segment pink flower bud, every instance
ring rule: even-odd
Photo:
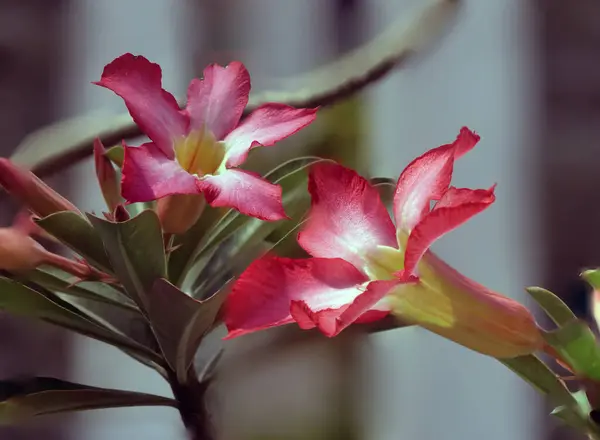
[[[23,205],[42,218],[57,212],[66,211],[73,211],[79,213],[79,211],[74,205],[51,188],[42,181],[31,172],[22,169],[14,164],[8,159],[4,158],[0,158],[0,184],[3,188]]]
[[[106,151],[101,141],[97,138],[94,142],[94,154],[96,174],[102,193],[110,213],[113,212],[118,204],[120,204],[122,200],[120,193],[120,182],[117,174],[110,159],[105,154]]]

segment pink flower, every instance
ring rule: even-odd
[[[125,146],[122,185],[122,195],[129,202],[150,201],[177,194],[203,194],[211,205],[217,207],[232,207],[245,214],[265,220],[278,220],[286,217],[281,200],[281,188],[254,173],[236,168],[246,160],[250,150],[258,146],[271,146],[311,123],[316,118],[316,109],[296,109],[285,105],[272,103],[262,105],[240,123],[240,119],[247,104],[250,90],[250,77],[242,62],[232,62],[226,67],[211,65],[204,70],[204,79],[192,79],[187,94],[188,101],[185,110],[180,110],[174,97],[162,88],[160,67],[143,57],[127,53],[121,56],[105,67],[100,81],[96,83],[113,91],[123,99],[133,119],[152,142],[136,147]]]
[[[288,259],[270,255],[254,262],[237,280],[226,303],[224,319],[231,338],[266,328],[295,322],[303,329],[317,328],[327,336],[334,336],[351,324],[379,319],[391,312],[410,323],[417,324],[475,350],[498,357],[510,357],[530,352],[541,345],[541,336],[530,313],[515,301],[492,292],[456,272],[428,250],[435,240],[494,203],[494,188],[475,190],[450,186],[454,161],[473,148],[480,138],[464,127],[455,142],[431,150],[414,160],[399,176],[393,204],[394,225],[376,189],[354,171],[333,163],[319,163],[312,168],[309,183],[312,205],[308,220],[298,237],[298,243],[313,257],[308,259]]]

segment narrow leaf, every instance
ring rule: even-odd
[[[26,275],[27,280],[36,284],[49,290],[108,304],[117,307],[132,310],[137,310],[137,307],[132,303],[130,299],[121,293],[105,284],[98,282],[82,282],[74,284],[68,280],[73,277],[69,274],[61,276],[50,268],[45,268],[41,267],[29,272]]]
[[[168,398],[149,394],[88,386],[48,377],[38,377],[30,379],[10,380],[0,381],[0,425],[6,425],[24,422],[33,417],[44,415],[74,411],[108,408],[140,406],[166,406],[177,407],[177,402]]]
[[[101,237],[116,274],[130,296],[142,310],[147,310],[146,296],[156,280],[166,276],[166,260],[162,232],[159,220],[155,212],[147,209],[139,215],[126,221],[117,223],[106,221],[88,213],[88,217]]]
[[[39,319],[52,324],[60,326],[84,335],[93,338],[138,354],[148,359],[152,359],[161,362],[160,357],[150,349],[134,341],[113,332],[79,314],[74,310],[59,304],[41,293],[8,278],[0,277],[0,309],[15,315]]]
[[[569,425],[579,429],[588,427],[588,412],[584,404],[572,394],[561,379],[540,359],[534,355],[528,355],[499,361],[505,365],[539,392],[548,397],[553,406],[556,406],[552,414],[560,418]]]
[[[538,287],[528,287],[526,290],[554,322],[559,326],[565,325],[572,321],[577,319],[576,315],[569,308],[558,296],[548,290]]]
[[[65,211],[50,215],[42,219],[36,220],[37,224],[64,244],[83,257],[92,264],[105,272],[112,273],[111,267],[101,239],[90,223],[80,216],[73,212]]]

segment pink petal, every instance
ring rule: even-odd
[[[142,56],[137,56],[127,53],[116,59],[105,67],[100,81],[93,83],[111,90],[123,99],[133,119],[143,132],[169,157],[173,156],[173,140],[186,134],[188,123],[187,117],[181,113],[174,97],[163,89],[161,83],[162,72],[159,65],[151,62]]]
[[[313,311],[342,308],[350,304],[361,291],[357,286],[366,281],[366,277],[350,264],[340,259],[290,259],[267,255],[251,264],[235,283],[226,301],[224,309],[224,321],[228,329],[228,339],[256,331],[293,322],[291,311],[292,301],[305,301]]]
[[[176,161],[169,159],[154,143],[147,143],[137,147],[124,146],[124,158],[121,188],[123,197],[129,202],[141,202],[155,200],[172,194],[195,194],[200,192],[197,183],[197,178],[183,170]]]
[[[312,198],[312,204],[308,219],[298,237],[298,242],[307,252],[316,257],[331,258],[342,258],[361,270],[364,265],[363,256],[380,245],[396,248],[395,229],[388,213],[380,199],[378,191],[374,188],[362,177],[352,170],[332,162],[324,162],[313,165],[309,177],[309,188]]]
[[[200,188],[204,193],[209,204],[214,207],[231,207],[246,215],[263,220],[274,221],[287,218],[282,203],[282,190],[280,186],[276,185],[249,171],[238,169],[229,169],[216,175],[206,175],[198,183]]]
[[[421,220],[413,229],[408,239],[405,254],[404,269],[401,274],[400,279],[407,280],[412,276],[420,259],[435,240],[457,227],[492,204],[495,200],[494,187],[488,190],[459,189],[451,187],[430,213]]]
[[[267,103],[258,108],[225,138],[227,163],[227,167],[236,167],[243,163],[246,159],[250,149],[257,146],[272,146],[277,142],[297,132],[315,120],[317,109],[297,109],[283,104]]]
[[[400,176],[397,185],[394,198],[394,215],[398,229],[411,230],[430,209],[430,201],[439,199],[446,190],[450,184],[452,176],[454,160],[458,158],[473,148],[479,140],[479,136],[464,126],[455,141],[451,144],[444,145],[429,151],[412,161],[404,170]]]
[[[249,73],[241,62],[233,62],[225,67],[214,64],[204,68],[203,80],[197,79],[192,80],[188,89],[187,97],[188,101],[186,109],[190,117],[190,129],[200,129],[204,124],[213,133],[217,140],[221,140],[236,127],[247,104],[251,86]]]
[[[394,287],[399,283],[396,279],[392,281],[377,281],[369,283],[367,290],[361,293],[347,306],[335,309],[332,308],[320,310],[316,310],[307,300],[296,300],[292,301],[291,309],[291,314],[301,328],[304,329],[318,328],[325,336],[332,337],[338,335],[342,330],[354,323],[360,323],[373,322],[374,320],[383,318],[387,315],[387,311],[376,310],[372,310],[375,305]]]

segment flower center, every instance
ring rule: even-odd
[[[389,280],[394,279],[394,274],[404,268],[404,252],[401,250],[386,246],[377,246],[377,248],[371,251],[365,256],[363,257],[365,264],[364,269],[371,280]]]
[[[176,141],[174,148],[176,158],[181,167],[191,174],[196,175],[200,177],[207,174],[215,174],[222,164],[225,154],[225,148],[223,143],[217,141],[213,133],[205,128],[190,132],[187,137]]]

